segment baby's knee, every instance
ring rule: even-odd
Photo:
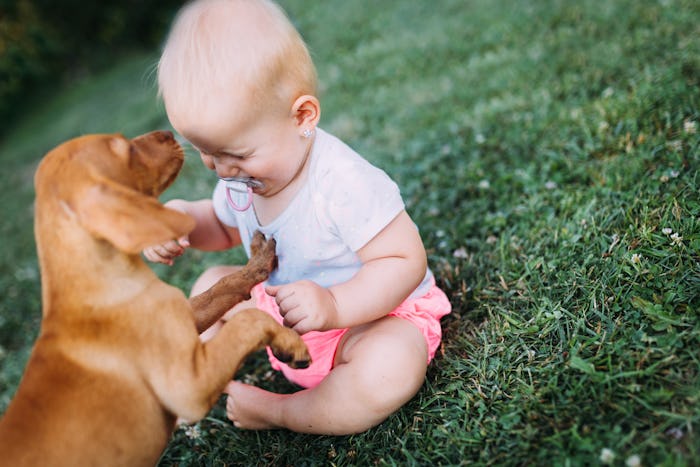
[[[369,406],[376,410],[385,412],[387,416],[408,402],[422,387],[427,369],[427,358],[421,348],[400,339],[390,339],[382,345],[370,350],[373,358],[367,359],[358,379],[359,390],[363,392],[363,397]]]

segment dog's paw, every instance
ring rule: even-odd
[[[256,231],[251,242],[251,256],[248,262],[248,267],[257,273],[264,275],[259,281],[265,280],[268,276],[277,266],[277,257],[275,252],[276,248],[276,241],[272,238],[268,240],[261,232]]]
[[[270,345],[272,352],[277,359],[293,368],[298,369],[308,368],[311,362],[311,358],[305,344],[299,335],[294,331],[288,328],[281,327],[276,333],[269,345]]]
[[[257,252],[263,248],[267,241],[263,233],[256,231],[253,236],[251,242],[251,248],[252,256],[255,256]]]

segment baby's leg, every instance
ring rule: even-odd
[[[241,269],[243,266],[215,266],[206,270],[195,282],[190,293],[190,297],[198,295],[207,290],[222,278]],[[200,339],[205,342],[212,338],[220,329],[227,320],[237,311],[248,308],[255,308],[255,303],[253,297],[251,299],[238,303],[217,322],[200,334]]]
[[[285,428],[298,432],[338,435],[362,432],[380,423],[411,399],[417,392],[423,383],[427,366],[427,346],[421,332],[409,322],[393,317],[387,317],[379,321],[351,329],[344,337],[339,346],[336,356],[336,365],[327,377],[316,387],[285,395],[273,393],[237,382],[230,383],[226,390],[229,395],[227,403],[228,416],[237,427],[252,429]]]

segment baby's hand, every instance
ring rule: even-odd
[[[190,245],[188,237],[184,236],[176,240],[173,240],[165,243],[144,249],[143,254],[149,261],[166,264],[170,266],[174,265],[174,258],[181,256]]]
[[[334,297],[329,290],[309,280],[305,280],[279,286],[266,286],[266,293],[274,297],[280,309],[280,313],[284,319],[284,325],[291,328],[300,334],[312,331],[320,331],[331,329],[336,321],[337,310]]]

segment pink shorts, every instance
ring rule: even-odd
[[[312,331],[301,336],[307,346],[312,359],[310,366],[305,369],[294,369],[275,358],[269,348],[267,350],[270,362],[273,368],[282,372],[288,380],[303,387],[309,388],[318,385],[332,369],[337,347],[342,337],[349,329],[345,328],[320,332]],[[411,322],[420,330],[425,338],[428,350],[428,364],[432,359],[441,341],[442,332],[439,319],[451,312],[451,304],[443,291],[433,284],[432,288],[422,297],[415,299],[408,299],[402,303],[393,311],[388,314]],[[252,289],[251,294],[254,299],[258,308],[266,312],[281,324],[283,320],[274,297],[266,294],[263,284],[258,284]]]

